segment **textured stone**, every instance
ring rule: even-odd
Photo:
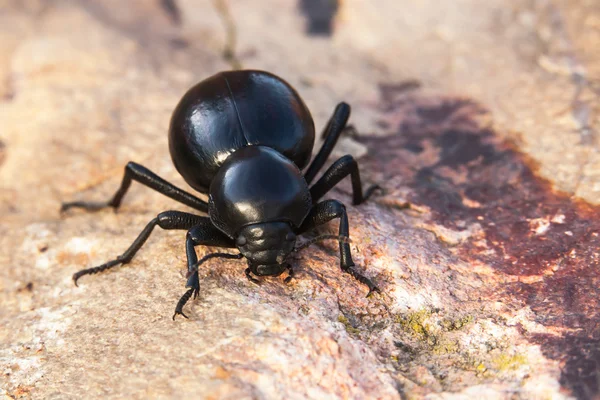
[[[594,0],[389,1],[365,2],[183,0],[131,2],[0,0],[0,394],[8,398],[178,398],[193,395],[205,398],[430,398],[593,398],[599,395],[598,237],[600,227],[597,203],[598,54],[600,10]],[[185,281],[184,232],[157,230],[130,264],[109,273],[81,278],[79,289],[70,280],[75,271],[107,261],[124,251],[145,224],[163,209],[187,209],[134,183],[119,211],[57,213],[62,200],[107,198],[115,191],[127,160],[138,161],[179,186],[186,187],[169,160],[166,132],[171,111],[188,86],[217,71],[239,66],[271,70],[296,86],[313,113],[317,126],[322,128],[337,102],[344,100],[353,106],[352,122],[360,138],[345,137],[336,155],[349,152],[361,157],[363,181],[383,183],[386,193],[359,207],[348,206],[354,258],[361,271],[378,283],[383,293],[366,300],[366,288],[340,271],[335,242],[311,246],[295,258],[296,278],[287,286],[279,276],[256,286],[245,279],[240,261],[214,261],[201,271],[201,296],[188,304],[190,320],[170,320]],[[310,25],[316,14],[306,7],[320,7],[333,13],[326,29],[313,36]],[[329,195],[350,204],[350,182],[344,182]],[[321,232],[336,233],[334,222]],[[198,248],[199,256],[214,249]]]

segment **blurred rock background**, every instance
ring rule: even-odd
[[[566,398],[595,399],[600,395],[600,341],[598,249],[600,228],[598,202],[600,163],[597,136],[600,87],[600,3],[596,0],[376,0],[138,0],[132,1],[0,0],[0,394],[8,398],[302,398],[553,399]],[[185,288],[184,232],[157,230],[131,264],[106,274],[82,278],[77,289],[70,278],[79,269],[103,263],[124,251],[146,223],[162,210],[187,208],[135,184],[118,212],[58,214],[61,201],[77,199],[105,200],[115,192],[127,161],[138,161],[179,186],[186,187],[170,162],[166,134],[171,111],[183,93],[196,82],[222,69],[253,68],[275,72],[297,88],[322,128],[339,100],[353,105],[351,121],[359,137],[345,136],[336,155],[351,153],[360,158],[363,181],[382,183],[387,192],[358,207],[351,207],[349,181],[330,194],[348,204],[355,262],[384,292],[367,300],[365,288],[339,270],[335,242],[309,248],[295,260],[296,279],[287,286],[281,277],[265,279],[260,288],[245,280],[242,262],[214,262],[201,272],[201,297],[188,305],[190,320],[170,320],[175,303]],[[334,222],[323,231],[338,232]],[[212,251],[199,247],[199,256]]]

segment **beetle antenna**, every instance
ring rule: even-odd
[[[338,235],[324,234],[326,235],[320,235],[307,241],[294,249],[294,252],[298,252],[306,248],[315,243],[326,240],[332,240],[334,239],[341,243],[352,243],[349,237]]]
[[[237,254],[223,253],[216,252],[218,253],[212,253],[205,256],[192,266],[192,269],[187,272],[186,278],[190,278],[188,277],[194,272],[198,270],[199,266],[210,259],[215,258],[238,259],[244,258],[243,257],[242,253]]]

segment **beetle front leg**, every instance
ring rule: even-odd
[[[339,236],[349,237],[349,230],[348,219],[345,207],[342,203],[336,200],[326,200],[315,205],[312,209],[299,229],[299,233],[303,233],[336,218],[340,218]],[[340,251],[340,266],[343,271],[349,274],[362,283],[366,285],[369,289],[368,297],[374,292],[380,292],[376,285],[367,278],[354,269],[355,265],[352,259],[349,244],[341,241],[339,245]]]
[[[198,258],[194,247],[202,245],[230,248],[235,247],[235,242],[220,231],[213,225],[209,218],[204,217],[200,223],[189,230],[186,237],[186,251],[189,277],[186,284],[186,288],[190,288],[181,298],[177,304],[173,318],[177,315],[182,315],[183,317],[188,318],[183,312],[183,308],[192,296],[195,298],[199,295],[199,277],[197,268]]]
[[[246,276],[249,281],[258,285],[260,285],[260,281],[252,276],[251,268],[249,267],[244,270]]]
[[[167,211],[161,213],[155,218],[151,220],[126,251],[115,259],[96,267],[80,270],[73,275],[73,279],[76,286],[78,279],[84,276],[99,273],[115,267],[119,265],[129,263],[147,240],[155,227],[158,226],[163,229],[168,230],[180,229],[185,230],[198,224],[199,221],[209,218],[178,211]]]
[[[290,263],[286,266],[286,268],[288,272],[288,276],[284,279],[284,283],[288,283],[291,282],[294,277],[294,272],[293,268]]]

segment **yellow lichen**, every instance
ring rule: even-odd
[[[360,332],[360,330],[352,326],[351,322],[343,315],[338,316],[338,321],[342,323],[345,327],[346,331],[350,334],[358,335]]]
[[[457,318],[440,318],[438,309],[422,309],[401,315],[395,316],[395,322],[399,324],[402,330],[419,341],[422,345],[420,350],[425,350],[437,355],[454,355],[461,354],[462,348],[459,340],[455,338],[452,332],[459,330],[474,320],[473,316],[468,315]],[[480,363],[476,363],[475,367]],[[487,370],[484,365],[484,370]]]
[[[396,316],[396,322],[406,331],[418,337],[425,338],[440,332],[441,330],[449,332],[461,329],[474,320],[473,316],[467,315],[456,319],[446,318],[440,321],[436,324],[431,323],[428,321],[435,312],[425,309],[416,311],[403,315]]]
[[[456,341],[446,340],[442,340],[442,341],[438,343],[434,346],[432,350],[433,354],[439,355],[456,353],[459,352],[460,348],[459,343]]]
[[[426,322],[432,314],[430,310],[423,309],[415,312],[411,312],[403,316],[397,316],[396,320],[404,330],[411,334],[420,338],[425,338],[429,336],[432,332],[432,327]]]
[[[520,354],[515,354],[511,355],[507,354],[501,354],[492,359],[495,369],[501,372],[508,371],[512,371],[516,370],[527,363],[526,357]]]
[[[469,315],[455,319],[448,318],[441,321],[442,327],[447,331],[453,331],[461,329],[465,326],[470,323],[474,320],[473,316]]]

